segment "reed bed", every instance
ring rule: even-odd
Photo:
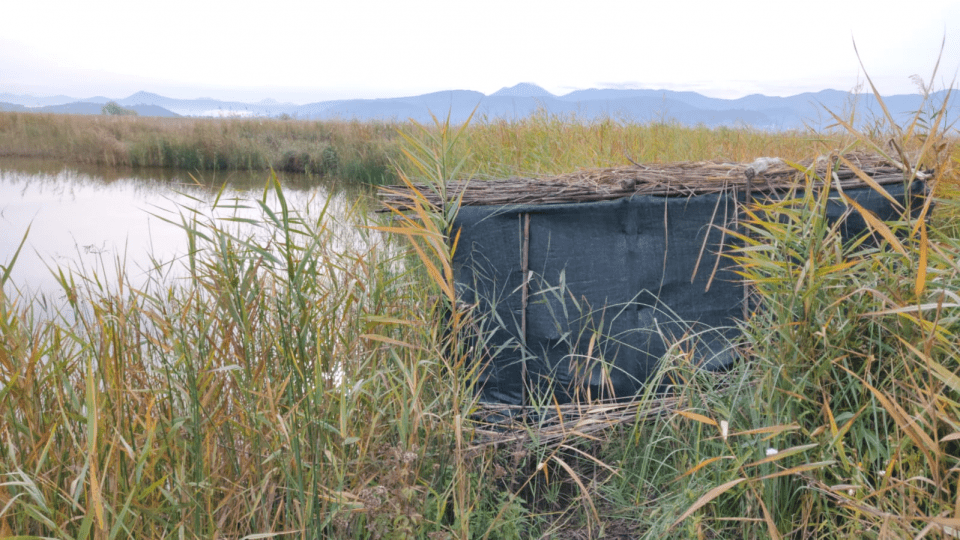
[[[0,157],[48,158],[69,162],[128,167],[161,167],[181,169],[194,172],[243,170],[300,172],[317,177],[335,177],[356,183],[377,184],[397,180],[391,161],[398,156],[396,127],[391,124],[371,122],[321,122],[263,119],[164,118],[66,115],[0,112]]]
[[[461,423],[472,407],[469,371],[453,363],[450,344],[436,330],[438,285],[360,213],[349,213],[348,234],[325,212],[346,202],[332,196],[318,216],[289,208],[275,176],[261,200],[216,202],[261,209],[254,233],[238,235],[230,220],[207,221],[186,209],[181,216],[188,256],[179,261],[158,261],[146,284],[129,280],[118,260],[119,283],[112,287],[93,274],[59,273],[65,303],[58,315],[44,316],[40,308],[57,305],[53,300],[14,296],[7,276],[17,261],[4,261],[0,302],[0,537],[37,538],[317,538],[340,537],[403,538],[493,535],[522,525],[520,510],[498,523],[490,518],[512,500],[494,496],[482,463],[457,458],[457,448],[466,445]],[[181,277],[170,277],[169,264],[182,266]]]
[[[332,177],[349,182],[378,185],[399,183],[394,164],[402,160],[401,133],[416,134],[419,128],[410,123],[349,122],[254,119],[164,118],[65,115],[0,112],[0,157],[46,158],[69,162],[127,167],[170,167],[194,172],[239,170],[303,172],[318,177]],[[609,119],[595,121],[554,115],[542,111],[520,120],[480,119],[471,123],[462,135],[460,147],[452,149],[454,159],[464,162],[463,172],[468,176],[486,179],[567,174],[578,169],[620,167],[636,163],[659,163],[716,160],[731,162],[750,161],[759,156],[776,156],[795,161],[817,152],[825,141],[841,148],[849,138],[842,133],[772,132],[743,128],[686,127],[672,123],[632,124]]]
[[[743,127],[725,127],[685,126],[664,121],[641,124],[619,121],[614,118],[586,121],[575,116],[559,116],[540,112],[519,120],[483,119],[473,124],[464,134],[463,147],[471,149],[464,169],[484,178],[538,177],[567,174],[580,169],[597,169],[628,166],[633,162],[642,164],[715,160],[730,162],[750,161],[761,156],[776,156],[795,161],[818,153],[824,143],[841,148],[852,140],[844,131],[834,130],[822,132],[802,131],[771,132]]]

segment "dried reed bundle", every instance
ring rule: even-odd
[[[534,410],[529,406],[488,403],[479,403],[473,419],[474,443],[471,450],[479,450],[489,446],[518,443],[523,444],[534,442],[540,446],[549,447],[558,445],[573,438],[582,439],[598,439],[597,434],[618,425],[635,422],[639,418],[645,419],[675,411],[680,397],[675,394],[659,398],[652,404],[638,396],[630,401],[616,400],[597,400],[587,403],[574,402],[554,405],[536,412],[536,420],[532,418]]]
[[[728,163],[715,161],[687,162],[642,165],[634,164],[629,167],[582,170],[564,175],[538,178],[515,178],[484,181],[451,181],[448,187],[448,195],[452,201],[462,196],[461,205],[495,206],[525,204],[575,203],[608,200],[637,195],[668,196],[685,196],[748,189],[755,193],[786,190],[804,185],[804,170],[814,166],[821,179],[836,156],[803,160],[798,163],[800,170],[777,158],[762,158],[750,163]],[[891,163],[876,154],[851,153],[842,156],[879,185],[901,182],[913,172],[898,163]],[[403,209],[411,198],[407,186],[389,186],[381,189],[380,196],[384,204]],[[861,187],[866,185],[850,167],[843,165],[832,171],[833,183],[843,189]],[[423,185],[416,188],[433,204],[439,205],[440,201]],[[930,171],[916,172],[916,178],[924,179]]]

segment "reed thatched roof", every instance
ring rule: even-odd
[[[735,190],[748,190],[754,193],[777,191],[805,185],[804,169],[808,169],[815,164],[816,178],[823,178],[836,159],[822,158],[799,161],[800,170],[777,158],[760,158],[751,163],[728,163],[716,161],[682,162],[659,164],[634,164],[628,167],[595,169],[587,169],[564,175],[535,178],[516,178],[492,180],[451,181],[448,186],[448,199],[455,200],[462,194],[462,205],[496,205],[569,203],[608,200],[637,195],[686,196]],[[852,153],[842,156],[876,183],[881,185],[905,181],[904,167],[898,163],[892,163],[877,154]],[[411,192],[407,186],[389,186],[380,190],[380,197],[386,205],[402,210],[409,204]],[[867,185],[850,166],[842,164],[838,169],[832,171],[834,178],[830,184],[844,189]],[[417,184],[417,188],[433,205],[439,205],[439,198],[427,185]],[[927,173],[921,172],[916,177],[924,179]]]

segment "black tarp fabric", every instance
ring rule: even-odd
[[[630,397],[642,390],[669,349],[686,354],[707,369],[720,369],[736,360],[731,344],[739,334],[735,324],[742,315],[743,287],[729,259],[718,255],[730,241],[721,228],[730,226],[737,212],[736,193],[726,192],[685,197],[636,196],[604,202],[500,207],[466,206],[460,209],[453,229],[461,231],[454,262],[459,297],[485,316],[487,362],[479,372],[478,386],[482,401],[518,405],[543,400],[567,402],[584,398]],[[898,218],[900,212],[884,197],[868,187],[845,192],[862,206],[886,220]],[[840,231],[849,239],[867,230],[865,222],[833,194],[826,210],[831,221],[846,216]],[[906,201],[903,184],[884,186],[896,200]],[[923,194],[924,185],[914,181],[914,195]],[[525,245],[528,271],[523,271]]]

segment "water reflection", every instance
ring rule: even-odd
[[[169,263],[186,254],[186,233],[175,224],[194,217],[257,218],[261,212],[250,200],[263,198],[268,174],[224,174],[195,179],[180,171],[131,171],[8,160],[0,162],[0,265],[8,265],[25,235],[27,239],[4,288],[8,294],[63,295],[55,276],[56,268],[77,270],[89,276],[115,283],[118,266],[125,269],[126,279],[135,285],[153,266],[153,261]],[[339,218],[353,205],[358,194],[339,191],[328,201],[331,189],[315,185],[316,180],[294,175],[281,175],[285,198],[292,209],[316,217],[323,209]],[[367,242],[354,227],[332,220],[343,228],[336,237],[345,245]],[[275,206],[275,197],[268,194],[267,205]],[[251,226],[236,223],[239,228]]]

